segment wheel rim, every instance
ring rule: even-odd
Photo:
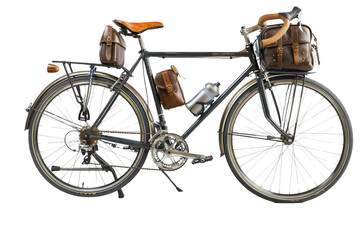
[[[319,86],[306,82],[303,94],[294,143],[289,145],[273,141],[272,136],[280,137],[264,118],[259,96],[256,88],[239,103],[230,122],[230,126],[227,138],[230,148],[230,157],[234,170],[249,189],[269,198],[281,200],[297,200],[307,198],[322,191],[334,182],[346,164],[347,156],[347,149],[349,149],[348,134],[348,128],[345,117],[340,107],[334,98]],[[285,95],[289,85],[293,80],[284,81],[274,81],[273,91],[279,106],[282,123],[285,118],[286,100],[281,101],[281,96]],[[236,136],[238,132],[252,134],[252,137]],[[274,105],[272,111],[273,120],[278,117]],[[254,138],[254,135],[258,136],[262,135],[270,141]],[[290,123],[289,132],[292,132]],[[302,84],[301,80],[298,84]],[[298,97],[300,99],[300,92]]]
[[[125,182],[138,169],[132,168],[127,168],[113,167],[114,171],[107,171],[89,170],[103,168],[104,164],[100,164],[93,156],[89,164],[84,164],[84,157],[79,150],[79,146],[81,139],[80,132],[89,127],[76,119],[80,109],[79,105],[75,100],[71,87],[67,84],[63,84],[47,96],[42,105],[37,111],[32,136],[34,159],[39,169],[52,184],[61,189],[67,191],[74,193],[94,195],[103,193],[112,190],[120,184]],[[99,131],[115,131],[138,132],[145,132],[145,128],[144,124],[141,120],[141,115],[135,104],[127,94],[122,92],[105,118],[99,127]],[[121,149],[126,146],[118,144],[116,146],[101,140],[90,142],[99,147],[96,153],[106,160],[108,165],[117,166],[136,167],[139,163],[144,153],[143,149],[135,151]],[[91,115],[89,125],[91,125],[107,102],[112,93],[108,90],[109,83],[95,79],[89,103],[89,107]],[[88,79],[73,81],[74,86],[80,86],[82,95],[86,94]],[[131,140],[144,141],[147,135],[142,134],[121,135]],[[54,166],[63,168],[84,169],[88,170],[74,171],[50,171]],[[106,133],[106,135],[120,136],[118,134],[110,133]],[[115,180],[114,172],[117,179]]]

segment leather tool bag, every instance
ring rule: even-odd
[[[165,109],[169,109],[184,105],[185,101],[183,93],[180,85],[177,78],[178,76],[178,72],[176,68],[172,64],[171,69],[167,70],[157,73],[155,79],[155,83],[157,87],[160,98],[162,104]]]
[[[288,70],[305,71],[309,71],[313,69],[314,61],[313,59],[311,42],[312,38],[312,32],[310,28],[305,25],[301,25],[301,29],[296,25],[291,25],[288,30],[283,36],[283,37],[274,43],[266,46],[262,48],[261,55],[261,61],[264,67],[268,70]],[[278,26],[273,26],[266,29],[261,33],[261,39],[265,39],[271,37],[276,34],[283,25],[276,25]]]
[[[126,45],[124,40],[119,33],[110,26],[108,26],[110,25],[106,26],[100,41],[100,59],[101,63],[105,64],[109,64],[116,65],[123,68],[124,62]]]

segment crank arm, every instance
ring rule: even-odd
[[[174,150],[167,150],[166,153],[181,157],[185,157],[193,159],[198,159],[205,158],[205,156],[200,154],[196,154],[190,153]]]

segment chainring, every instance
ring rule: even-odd
[[[188,158],[167,153],[170,150],[175,150],[185,152],[189,152],[188,146],[186,142],[183,138],[178,135],[171,133],[166,133],[164,132],[154,138],[151,142],[151,147],[150,149],[152,157],[156,165],[162,170],[169,171],[173,171],[178,169],[182,167],[186,162]]]

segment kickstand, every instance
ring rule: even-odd
[[[166,171],[161,170],[162,173],[166,176],[176,189],[178,192],[182,192],[184,191],[177,186],[176,185],[171,179],[165,172]]]
[[[118,197],[120,198],[124,198],[124,194],[121,188],[117,190],[118,192]]]

